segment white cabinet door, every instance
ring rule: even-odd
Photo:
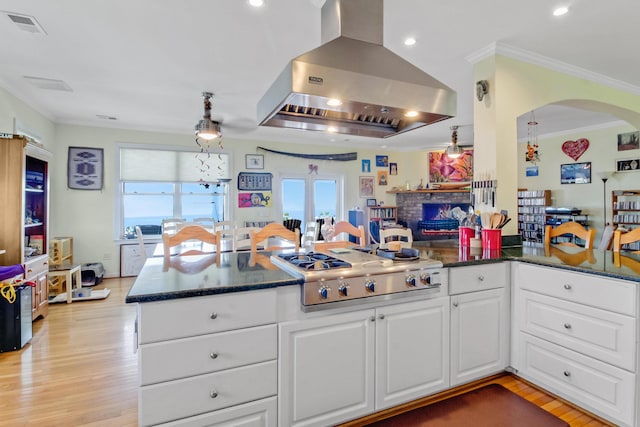
[[[279,425],[283,427],[306,426],[327,426],[368,414],[374,411],[374,324],[375,319],[373,310],[366,310],[357,312],[283,323],[279,325],[280,336],[279,367],[280,386],[278,403]]]
[[[451,296],[451,386],[462,384],[503,370],[508,365],[509,351],[509,312],[505,295],[507,291],[503,288]]]
[[[447,297],[396,305],[376,309],[376,395],[376,411],[383,409],[446,389],[449,385],[449,309]]]

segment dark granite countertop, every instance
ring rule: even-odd
[[[512,260],[575,271],[640,282],[640,254],[626,253],[617,253],[594,249],[575,248],[566,246],[552,246],[546,249],[542,247],[503,247],[501,251],[486,251],[464,247],[458,247],[457,243],[439,242],[419,242],[413,246],[420,250],[420,256],[435,259],[442,261],[445,267],[452,267]]]
[[[270,262],[270,252],[263,252],[252,255],[248,252],[230,252],[221,254],[219,258],[215,255],[172,257],[166,266],[163,257],[148,258],[126,298],[126,303],[139,303],[252,290],[303,284],[304,280],[302,276],[294,276],[281,270]]]
[[[126,303],[138,303],[277,287],[302,284],[304,280],[302,276],[297,277],[281,270],[270,262],[270,252],[257,253],[252,257],[249,252],[231,253],[222,253],[219,259],[214,255],[187,257],[172,257],[166,267],[163,257],[149,258],[126,298]],[[445,267],[454,267],[489,263],[512,260],[632,281],[640,282],[640,254],[621,253],[565,247],[551,247],[546,252],[544,248],[522,247],[505,247],[500,251],[485,251],[458,247],[457,242],[441,241],[414,242],[414,247],[420,251],[420,257],[433,259],[441,261]]]

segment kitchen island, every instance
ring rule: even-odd
[[[622,258],[610,252],[574,250],[546,251],[541,248],[505,248],[499,253],[473,253],[453,245],[415,244],[421,255],[443,262],[442,286],[446,295],[426,300],[418,296],[303,314],[299,303],[302,278],[280,271],[269,260],[269,254],[228,253],[204,262],[200,259],[164,265],[161,258],[148,260],[126,300],[138,304],[138,345],[140,374],[139,425],[196,425],[250,421],[262,426],[333,425],[507,369],[619,425],[638,425],[635,400],[637,379],[637,286],[640,276],[633,267],[640,259],[632,255]],[[390,381],[386,391],[377,386],[385,376]],[[562,318],[563,313],[573,314],[569,321]]]

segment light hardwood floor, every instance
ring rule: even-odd
[[[78,302],[71,304],[50,304],[48,317],[33,322],[33,341],[20,351],[0,353],[0,426],[61,426],[68,427],[79,426],[114,427],[137,426],[137,357],[133,351],[133,331],[135,316],[135,305],[125,304],[124,299],[135,278],[117,279],[107,279],[94,289],[109,288],[112,294],[105,300]],[[585,426],[594,427],[608,425],[511,375],[507,375],[489,380],[496,382],[568,422],[572,427]],[[427,398],[420,402],[403,405],[399,410],[406,410],[438,400]],[[360,421],[345,424],[351,426],[364,425]]]

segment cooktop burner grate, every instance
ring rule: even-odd
[[[322,253],[308,252],[310,253],[279,254],[278,256],[289,263],[301,269],[309,271],[314,270],[326,270],[340,268],[349,268],[353,266],[350,263]]]

